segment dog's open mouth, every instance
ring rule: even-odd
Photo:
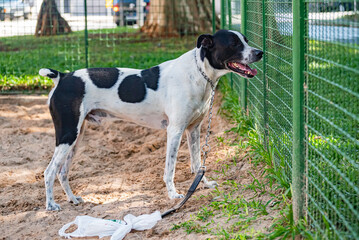
[[[244,77],[248,78],[252,78],[257,74],[257,70],[255,69],[251,69],[248,65],[242,64],[238,62],[228,62],[227,65],[228,68],[233,71]]]

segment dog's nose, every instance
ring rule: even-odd
[[[255,57],[256,55],[259,59],[260,58],[263,56],[263,51],[259,50],[255,50],[254,55],[255,53]]]

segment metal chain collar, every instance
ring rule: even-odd
[[[211,148],[208,142],[209,142],[210,132],[212,118],[213,114],[212,110],[213,110],[214,99],[215,93],[215,86],[211,79],[206,75],[197,63],[197,58],[196,49],[195,52],[195,58],[197,69],[210,85],[211,87],[211,96],[209,112],[208,121],[208,125],[205,139],[205,143],[203,144],[201,148],[201,152],[203,153],[203,157],[202,164],[200,167],[200,168],[205,169],[205,163],[207,156],[211,149]]]

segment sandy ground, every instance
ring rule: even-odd
[[[52,156],[55,142],[53,125],[46,103],[46,96],[0,96],[0,239],[61,239],[58,235],[58,231],[64,224],[73,220],[78,214],[109,219],[122,219],[128,213],[136,215],[151,213],[156,210],[164,211],[176,204],[179,200],[168,200],[165,185],[162,179],[164,169],[166,145],[166,131],[154,130],[119,120],[107,122],[100,125],[88,123],[83,140],[75,156],[70,172],[70,184],[75,194],[81,196],[86,202],[76,206],[67,202],[65,194],[57,180],[54,187],[55,199],[63,209],[58,212],[49,212],[45,210],[45,194],[43,173]],[[174,223],[178,223],[186,220],[212,199],[193,197],[180,211],[161,221],[151,230],[142,232],[134,231],[127,235],[126,239],[203,239],[209,236],[188,235],[182,230],[170,231]],[[231,128],[230,124],[216,114],[214,115],[211,140],[212,151],[207,162],[207,176],[217,177],[215,171],[222,165],[216,160],[221,159],[230,161],[234,155],[234,148],[217,142],[217,136],[226,137],[224,131]],[[182,140],[177,163],[175,182],[178,191],[184,194],[195,176],[191,174],[189,155],[185,135]],[[194,195],[208,194],[212,190],[204,189],[201,183],[200,188]],[[215,113],[218,109],[220,97],[216,96]],[[238,176],[240,172],[233,172],[233,176]],[[203,123],[202,134],[206,127]],[[241,169],[246,170],[243,162]],[[218,178],[219,183],[224,179]]]

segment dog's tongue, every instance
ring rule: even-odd
[[[257,73],[257,69],[251,69],[251,73],[254,77]]]
[[[249,71],[250,75],[251,75],[255,76],[257,73],[257,69],[251,69],[248,65],[238,64],[240,69],[246,72],[247,74]]]
[[[257,70],[256,69],[252,69],[247,65],[241,64],[237,62],[233,62],[229,63],[231,67],[239,69],[245,72],[246,74],[255,76],[257,74]]]

